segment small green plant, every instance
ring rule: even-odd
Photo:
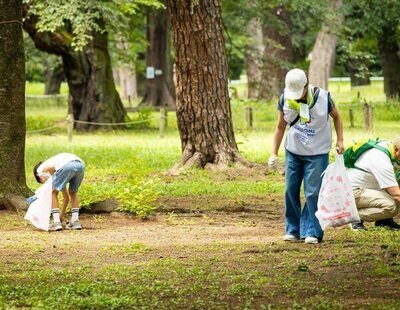
[[[133,120],[129,121],[133,123],[126,125],[130,129],[146,129],[150,127],[151,113],[152,115],[153,109],[154,108],[148,107],[142,107],[138,112],[137,117],[132,119]]]
[[[133,213],[140,217],[140,218],[145,219],[150,215],[154,213],[156,208],[154,202],[159,197],[159,193],[155,191],[155,183],[153,180],[144,181],[137,184],[133,184],[128,182],[125,185],[114,197],[122,203],[118,210],[124,212]]]

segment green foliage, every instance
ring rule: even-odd
[[[165,8],[158,0],[107,0],[103,1],[91,0],[84,1],[78,0],[62,1],[64,0],[54,0],[50,1],[42,0],[24,0],[25,3],[29,4],[29,13],[39,16],[39,20],[36,26],[39,31],[60,32],[66,41],[70,43],[75,50],[82,50],[92,37],[91,32],[102,32],[106,30],[99,21],[104,20],[106,24],[107,28],[110,32],[123,33],[125,28],[129,23],[130,16],[134,15],[144,6],[150,6],[156,8]],[[71,29],[71,33],[65,32],[66,24]]]
[[[152,107],[141,107],[135,117],[130,119],[129,122],[132,122],[132,124],[128,124],[126,128],[133,129],[145,129],[150,127],[151,119],[153,117],[152,114],[154,110]]]
[[[79,193],[81,198],[81,203],[83,206],[87,206],[96,201],[102,201],[110,199],[116,199],[120,204],[119,211],[132,213],[143,219],[153,214],[155,210],[154,202],[157,199],[159,194],[156,189],[156,183],[152,180],[139,182],[131,180],[118,180],[118,182],[114,182],[110,179],[103,182],[84,183]]]
[[[155,191],[156,183],[152,180],[144,181],[138,184],[133,184],[128,182],[123,186],[123,190],[118,193],[115,193],[115,197],[122,203],[118,210],[135,214],[139,217],[143,219],[154,213],[155,209],[154,201],[158,198],[159,193]]]

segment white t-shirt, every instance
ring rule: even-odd
[[[361,155],[354,165],[366,171],[353,168],[347,169],[348,175],[353,188],[362,188],[375,189],[379,190],[394,186],[398,186],[398,184],[395,177],[393,165],[389,157],[383,152],[377,149],[372,148]],[[387,148],[387,142],[382,142],[378,144],[383,147]]]
[[[43,168],[46,167],[54,167],[56,172],[60,169],[66,164],[72,161],[77,160],[83,163],[84,163],[83,160],[74,154],[68,153],[60,153],[50,158],[45,161],[39,166],[37,170],[39,174],[43,172]]]

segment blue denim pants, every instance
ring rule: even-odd
[[[322,180],[321,174],[327,168],[329,161],[329,154],[316,155],[312,156],[303,156],[294,154],[286,150],[286,157],[285,162],[286,166],[285,175],[286,180],[285,199],[285,226],[286,234],[298,236],[301,238],[310,237],[315,237],[322,241],[323,235],[323,231],[316,216],[318,198]],[[301,209],[300,192],[302,181],[304,182],[305,205]]]

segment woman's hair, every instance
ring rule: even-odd
[[[38,183],[42,183],[41,182],[39,175],[37,171],[38,167],[42,164],[42,161],[39,162],[39,163],[35,165],[33,169],[33,173],[35,178]]]

